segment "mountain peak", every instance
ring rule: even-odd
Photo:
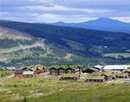
[[[96,19],[98,20],[113,20],[113,19],[102,17],[100,18]]]
[[[85,22],[77,23],[68,23],[60,22],[54,23],[54,25],[63,26],[75,27],[89,29],[101,30],[105,31],[109,31],[122,32],[128,32],[129,33],[130,32],[129,27],[130,29],[130,23],[126,23],[118,20],[109,18],[101,17],[102,18],[98,18],[98,19]]]
[[[58,24],[64,24],[64,22],[60,21],[54,23]]]
[[[113,22],[111,23],[116,22],[120,23],[118,22],[123,23],[125,23],[118,20],[109,18],[98,18],[97,20],[93,20],[93,21],[97,21],[108,22]]]
[[[122,26],[123,28],[127,26],[127,23],[114,19],[108,18],[98,18],[98,19],[86,22],[87,26],[89,24],[93,25],[97,25],[98,27],[100,26],[104,26],[104,25],[109,27],[107,28],[116,27],[118,29],[120,29],[119,26]],[[100,30],[100,29],[99,28],[99,30]]]

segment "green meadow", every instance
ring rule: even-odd
[[[115,81],[107,83],[85,83],[83,79],[78,81],[59,81],[59,77],[61,76],[55,76],[51,77],[45,76],[37,76],[33,78],[17,78],[11,77],[13,78],[7,77],[0,78],[0,102],[129,102],[130,98],[129,96],[130,94],[130,84],[121,82],[122,81]]]
[[[0,71],[0,78],[7,77],[13,74],[13,72],[9,71]]]

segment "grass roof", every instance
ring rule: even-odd
[[[104,73],[102,72],[95,72],[90,75],[92,76],[100,76]]]
[[[104,75],[111,76],[115,75],[112,71],[108,70],[107,71],[97,72],[92,73],[91,75],[98,76],[100,76],[104,74]]]
[[[115,75],[111,70],[110,72],[109,70],[102,73],[105,75],[110,76],[114,76]]]
[[[86,79],[104,79],[104,76],[90,76],[92,75],[88,76],[87,75]]]
[[[129,76],[125,73],[121,73],[123,72],[119,73],[116,73],[116,76]]]
[[[88,74],[86,77],[86,79],[104,79],[104,78],[103,74],[108,76],[115,77],[115,75],[112,71],[108,70],[107,71],[101,72],[95,72],[91,74]]]
[[[130,72],[130,69],[126,69],[121,72]]]
[[[75,69],[79,67],[76,65],[52,65],[51,68],[53,68],[60,69],[58,68],[69,69],[67,68]]]

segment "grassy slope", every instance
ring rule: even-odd
[[[0,27],[0,39],[4,39],[2,40],[7,39],[4,41],[15,40],[13,41],[19,44],[17,46],[13,46],[8,48],[6,48],[6,45],[3,45],[4,48],[1,48],[0,51],[0,61],[3,62],[7,62],[5,63],[9,62],[7,63],[11,62],[11,61],[16,59],[19,60],[23,58],[25,58],[23,57],[27,55],[30,53],[26,52],[32,48],[36,48],[39,47],[44,48],[44,40],[42,39],[33,39],[35,38],[25,33],[20,32],[16,30],[8,29],[10,28]],[[23,44],[22,44],[19,42],[24,40],[24,41],[28,41],[27,43]],[[8,45],[10,45],[10,42],[5,43]],[[44,52],[44,49],[43,48],[43,52]],[[23,53],[20,52],[23,51]],[[35,42],[30,42],[33,41]],[[16,40],[18,41],[15,41]]]
[[[106,57],[112,57],[117,58],[122,57],[129,58],[130,57],[130,53],[110,53],[103,55]]]
[[[33,37],[25,33],[20,32],[16,30],[11,29],[3,27],[0,27],[0,38],[4,39],[2,38],[16,39],[30,40],[33,38]]]
[[[0,102],[9,102],[13,101],[18,102],[27,102],[129,102],[130,98],[129,96],[130,92],[130,85],[125,83],[111,83],[93,84],[85,83],[84,81],[72,82],[63,82],[58,80],[59,78],[57,77],[45,78],[41,76],[34,78],[19,79],[17,78],[8,78],[0,79]],[[27,97],[26,98],[26,99],[23,98]]]

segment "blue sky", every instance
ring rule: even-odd
[[[0,0],[0,19],[9,20],[21,21],[28,22],[49,22],[47,23],[60,21],[67,22],[81,22],[96,19],[102,17],[108,17],[113,19],[117,19],[126,22],[130,22],[130,0]]]

